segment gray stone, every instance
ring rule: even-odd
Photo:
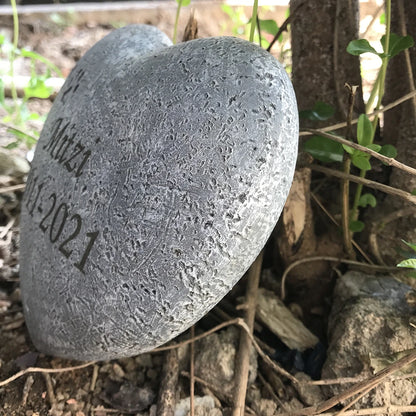
[[[409,324],[415,313],[414,306],[408,303],[414,293],[413,289],[389,276],[372,276],[357,272],[349,272],[337,282],[334,294],[334,300],[329,322],[329,330],[330,340],[327,359],[322,372],[322,378],[327,379],[362,376],[369,377],[395,361],[410,350],[416,348],[415,329]],[[411,378],[394,380],[380,384],[356,403],[353,408],[357,409],[378,407],[386,405],[410,405],[416,397],[415,383]],[[343,385],[324,386],[329,398],[347,388]],[[401,414],[399,411],[388,414]]]
[[[275,58],[254,44],[230,37],[200,39],[169,47],[166,37],[155,29],[145,26],[132,26],[115,31],[88,51],[71,73],[53,105],[38,143],[23,203],[21,255],[21,277],[23,304],[29,331],[35,346],[45,353],[84,360],[132,356],[152,349],[181,333],[198,320],[220,300],[243,275],[266,242],[280,214],[291,184],[297,153],[298,120],[295,96],[288,76]]]

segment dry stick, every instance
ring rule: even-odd
[[[387,406],[371,408],[364,409],[350,410],[343,413],[343,416],[369,416],[373,415],[378,416],[381,414],[400,414],[410,412],[416,412],[416,405],[401,406],[399,405],[392,405],[387,407]],[[336,416],[338,412],[328,412],[326,413],[320,413],[319,416]],[[279,414],[280,416],[284,416],[284,414]]]
[[[22,406],[26,406],[29,394],[34,382],[34,377],[31,375],[29,375],[26,380],[23,388],[22,399],[22,403],[21,401]]]
[[[379,250],[378,242],[377,237],[378,231],[377,226],[378,224],[379,228],[385,227],[387,224],[400,218],[415,214],[415,207],[407,207],[396,211],[394,211],[386,216],[384,216],[381,222],[381,227],[380,224],[373,223],[373,227],[372,225],[368,239],[371,250],[373,254],[376,258],[379,263],[384,265],[386,264],[383,259]]]
[[[194,351],[194,343],[193,341],[190,345],[190,416],[194,416],[195,412],[194,411],[194,389],[195,383],[194,364],[194,360],[195,356]],[[195,334],[195,328],[193,325],[191,328],[191,338],[194,338]]]
[[[305,1],[301,3],[293,10],[289,16],[283,23],[276,34],[273,39],[270,43],[267,49],[269,53],[274,44],[278,39],[284,31],[287,31],[287,28],[290,23],[294,20],[300,8],[304,6],[306,4],[306,0]]]
[[[195,376],[194,378],[196,382],[209,389],[213,392],[214,392],[217,397],[223,402],[230,406],[232,405],[232,399],[233,398],[228,395],[222,390],[219,389],[222,387],[211,384],[204,380],[200,378]],[[191,376],[189,372],[181,371],[181,375],[190,379],[190,375]]]
[[[18,190],[22,190],[24,189],[26,185],[24,184],[18,184],[20,185],[16,185],[5,187],[0,189],[0,194],[5,193],[6,193]]]
[[[411,91],[415,91],[415,86],[412,67],[409,50],[408,48],[404,50],[406,64],[407,76],[409,87]],[[398,7],[400,19],[400,28],[402,36],[406,36],[407,34],[405,15],[403,0],[398,0]],[[416,96],[414,96],[412,102],[414,120],[416,120]]]
[[[351,259],[355,259],[355,253],[352,244],[352,234],[349,227],[349,186],[350,182],[347,178],[341,180],[342,204],[342,226],[344,246],[348,255]],[[346,141],[352,142],[352,127],[351,123],[356,92],[358,87],[348,85],[349,91],[349,102],[347,118],[347,122]],[[351,158],[344,153],[343,168],[344,173],[349,174],[351,165]]]
[[[312,198],[317,204],[321,209],[336,226],[339,227],[339,225],[335,218],[333,216],[325,207],[319,199],[315,194],[314,192],[311,192],[311,196]],[[352,239],[352,244],[363,257],[369,264],[374,264],[374,263],[354,239]]]
[[[351,181],[383,192],[389,194],[399,197],[412,204],[416,205],[416,196],[402,190],[395,188],[373,181],[353,175],[344,173],[336,170],[324,167],[319,165],[312,164],[308,165],[311,169],[316,171],[321,172],[327,175],[334,176],[342,179],[347,178]]]
[[[409,354],[377,373],[373,376],[366,380],[358,383],[330,399],[325,401],[319,405],[303,409],[292,413],[293,416],[309,416],[322,413],[323,412],[330,409],[345,400],[354,396],[371,387],[373,388],[393,373],[406,366],[416,360],[416,349]]]
[[[370,155],[378,159],[387,165],[395,167],[404,171],[408,173],[416,176],[416,169],[402,163],[393,158],[387,157],[373,150],[350,141],[338,136],[323,131],[319,129],[305,129],[305,131],[325,137],[344,145],[348,146],[361,151]]]
[[[234,376],[235,390],[235,396],[232,416],[244,416],[246,394],[247,390],[251,341],[247,332],[242,330],[240,337],[240,342],[238,354],[236,358],[236,363]],[[247,309],[245,310],[244,317],[246,324],[251,334],[253,330],[256,310],[258,288],[260,279],[263,255],[263,251],[262,251],[250,268],[248,274],[248,279],[246,291],[246,301]]]
[[[55,403],[56,405],[56,398],[54,393],[53,386],[50,374],[43,372],[42,374],[45,380],[49,401],[52,407]]]
[[[416,91],[411,91],[398,99],[380,109],[375,111],[372,113],[368,114],[368,117],[372,117],[387,111],[391,109],[416,96]],[[337,123],[333,125],[325,127],[320,129],[321,132],[326,132],[336,130],[343,128],[347,126],[347,122],[340,122],[342,123]],[[303,136],[310,135],[311,133],[307,131],[301,131],[298,135]],[[352,120],[351,124],[358,124],[358,118]]]
[[[343,263],[362,267],[367,268],[372,270],[385,271],[398,271],[397,267],[391,267],[379,266],[360,262],[352,260],[334,257],[328,256],[315,256],[313,257],[305,258],[297,260],[288,266],[285,270],[282,276],[281,285],[281,299],[284,300],[285,298],[286,290],[285,292],[286,281],[289,274],[293,269],[301,264],[309,262],[318,261],[327,261]]]
[[[58,373],[72,371],[80,369],[85,368],[94,364],[95,364],[95,361],[90,361],[92,362],[85,363],[78,366],[69,367],[57,369],[53,369],[34,367],[30,367],[24,370],[20,371],[14,375],[5,380],[0,381],[0,387],[4,386],[28,373]]]
[[[244,329],[247,333],[253,345],[257,352],[266,363],[277,373],[285,377],[291,381],[295,384],[299,384],[299,381],[295,377],[275,363],[270,358],[262,349],[256,341],[250,330],[247,325],[242,318],[235,318],[235,319],[222,323],[200,335],[196,336],[192,339],[189,339],[173,345],[166,346],[160,347],[150,351],[152,353],[170,350],[186,345],[204,338],[224,328],[232,325],[236,325]]]
[[[175,410],[176,389],[179,373],[179,369],[178,358],[176,349],[172,349],[165,354],[165,360],[162,371],[161,382],[157,406],[156,416],[174,416]]]
[[[340,416],[345,415],[345,411],[346,412],[356,403],[360,400],[371,391],[374,387],[370,386],[364,390],[359,394],[352,400],[346,405],[338,412],[337,412],[335,416]]]

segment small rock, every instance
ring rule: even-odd
[[[147,367],[151,368],[153,365],[152,359],[152,355],[150,354],[142,354],[135,357],[135,361],[139,366],[143,367]]]
[[[238,347],[240,331],[236,328],[230,326],[228,329],[211,335],[198,342],[196,346],[195,365],[195,375],[216,386],[221,386],[222,391],[227,395],[232,394],[234,388],[233,379],[234,381],[235,358]],[[253,383],[257,376],[257,355],[253,347],[250,354],[249,375],[249,384]]]
[[[0,175],[10,176],[16,178],[20,178],[29,172],[30,166],[28,162],[23,158],[4,149],[0,149]]]
[[[215,403],[214,399],[210,396],[206,395],[207,396],[194,396],[194,404],[195,408],[200,407],[204,408],[208,411],[215,408]],[[190,396],[181,400],[176,404],[174,416],[186,416],[190,410]],[[209,412],[205,413],[205,411],[200,409],[200,416],[202,416],[201,413],[204,413],[205,416]]]
[[[272,400],[266,399],[260,399],[260,400],[257,404],[254,409],[259,416],[273,416],[277,408],[277,404]]]
[[[316,385],[302,384],[302,383],[297,386],[297,391],[301,399],[306,405],[310,406],[315,405],[319,403],[325,399],[323,395],[320,387]],[[299,372],[294,375],[300,381],[310,381],[311,379],[306,373]]]
[[[119,364],[115,363],[114,362],[112,369],[113,374],[115,375],[117,379],[122,379],[125,377],[125,373],[121,366]]]
[[[333,306],[329,320],[329,328],[330,342],[326,359],[321,378],[333,378],[363,376],[369,377],[374,374],[371,364],[371,360],[396,354],[408,350],[416,348],[415,329],[409,325],[409,320],[415,313],[415,309],[406,302],[406,295],[413,289],[389,276],[372,276],[357,272],[349,272],[339,279],[335,288]],[[387,387],[392,405],[409,405],[415,398],[415,385],[411,379],[393,380],[386,388],[386,383],[382,383],[370,392],[354,405],[355,409],[376,407],[385,405]],[[329,398],[345,389],[345,386],[334,385],[323,388]]]

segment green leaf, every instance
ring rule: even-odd
[[[416,195],[416,189],[413,189],[411,192],[412,195]]]
[[[369,119],[366,114],[361,114],[359,117],[357,127],[357,140],[360,145],[365,146],[371,144],[373,137],[373,130],[372,125]]]
[[[389,49],[388,53],[385,49],[385,42],[386,38],[384,34],[380,41],[382,45],[384,53],[388,55],[391,58],[395,56],[401,52],[413,46],[414,42],[412,37],[408,35],[406,36],[401,36],[394,33],[390,33]]]
[[[34,144],[37,143],[37,139],[32,136],[20,130],[16,129],[12,127],[8,127],[6,131],[12,134],[17,138],[21,140],[25,140],[28,143]]]
[[[24,57],[30,58],[38,61],[44,63],[47,67],[55,72],[59,77],[63,77],[63,75],[59,68],[55,65],[49,60],[41,55],[35,52],[24,49],[21,49],[20,54]],[[188,5],[190,2],[190,0],[183,0],[182,6],[185,1],[189,1]]]
[[[43,98],[43,99],[47,98],[51,95],[53,91],[53,87],[47,87],[44,80],[40,77],[32,77],[29,82],[28,86],[24,88],[25,98],[33,98],[31,97],[39,98]]]
[[[379,24],[385,25],[386,21],[385,23],[385,13],[382,13],[380,16],[379,22],[381,23]]]
[[[409,268],[416,269],[416,259],[412,259],[408,259],[401,261],[398,265],[397,263],[397,267]]]
[[[402,240],[403,242],[404,243],[414,251],[416,252],[416,244],[410,243],[404,240]]]
[[[1,34],[0,35],[0,45],[4,45],[3,44],[5,40],[5,35]]]
[[[275,20],[270,19],[262,20],[264,19],[259,19],[260,27],[261,31],[263,31],[270,34],[274,36],[278,32],[279,28]],[[252,21],[251,17],[248,23],[251,23],[251,19]]]
[[[19,142],[17,141],[15,141],[8,144],[9,145],[4,146],[4,148],[10,150],[18,147],[19,146]]]
[[[316,159],[325,162],[342,162],[343,158],[343,150],[342,145],[327,138],[319,136],[314,136],[304,143],[304,150],[310,154]]]
[[[314,107],[310,110],[304,110],[299,113],[299,117],[310,120],[316,120],[321,121],[326,120],[330,118],[334,115],[335,111],[334,107],[332,105],[319,101],[314,104]]]
[[[353,55],[357,56],[367,52],[372,53],[378,55],[377,51],[372,47],[366,39],[357,39],[359,40],[354,40],[349,43],[347,47],[347,52]]]
[[[359,220],[355,221],[350,221],[349,226],[350,231],[355,232],[360,232],[364,229],[365,225],[362,221],[358,221]]]
[[[176,1],[181,7],[185,7],[189,5],[191,2],[191,0],[176,0]]]
[[[369,155],[357,150],[355,150],[352,156],[352,164],[361,170],[368,171],[366,170],[371,170],[371,165],[369,161]]]
[[[366,146],[367,148],[372,150],[376,152],[379,152],[382,147],[383,146],[376,144],[372,143]]]
[[[349,146],[343,144],[342,146],[345,151],[351,155],[353,154],[355,149]]]
[[[397,156],[397,149],[392,145],[389,144],[382,146],[379,152],[382,156],[383,155],[387,157],[394,158]]]
[[[366,207],[368,206],[375,207],[377,203],[376,199],[373,195],[369,193],[364,193],[366,194],[361,195],[358,205],[362,207]]]

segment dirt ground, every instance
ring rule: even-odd
[[[29,367],[60,369],[77,366],[82,363],[50,357],[37,352],[30,339],[26,329],[21,304],[19,284],[19,206],[22,195],[22,189],[0,193],[0,406],[0,416],[26,416],[45,415],[62,416],[147,414],[156,415],[155,405],[161,382],[164,353],[151,353],[127,359],[92,364],[85,368],[48,374],[42,373],[30,373],[2,385],[2,381]],[[59,67],[66,77],[78,59],[96,42],[116,27],[131,22],[153,24],[171,36],[175,11],[174,5],[168,8],[119,13],[109,12],[54,15],[26,15],[21,17],[20,46],[28,47],[49,59]],[[237,20],[233,23],[220,7],[212,7],[204,4],[196,8],[196,17],[199,23],[199,33],[200,37],[229,34],[240,24]],[[237,299],[244,294],[246,280],[244,278],[218,307],[197,325],[197,334],[205,331],[227,319],[239,316],[240,312],[236,310]],[[265,268],[271,272],[263,278],[261,285],[274,290],[279,287],[277,273],[281,271],[270,243],[265,259]],[[321,303],[322,308],[314,328],[325,344],[326,313],[329,309],[330,298],[316,300]],[[41,114],[47,114],[52,103],[48,100],[34,100],[29,103],[30,108]],[[280,25],[285,17],[285,7],[276,7],[266,10],[264,16],[275,19]],[[22,184],[23,178],[4,173],[0,178],[1,188]],[[181,376],[178,383],[178,391],[181,398],[189,396],[189,382],[187,376]],[[2,16],[0,20],[1,31],[11,38],[12,28],[11,18]],[[30,67],[20,58],[15,66],[18,74],[29,75]],[[377,7],[373,2],[372,8],[364,9],[363,24],[368,24]],[[282,387],[287,402],[296,395],[288,385]],[[263,400],[274,396],[269,393],[264,393],[265,385],[257,381]],[[2,145],[6,144],[10,137],[2,126],[0,132]],[[184,28],[190,11],[185,9],[180,21],[180,27]],[[197,384],[196,393],[202,396],[207,389]],[[225,386],[213,386],[218,397]],[[222,413],[227,414],[227,401],[222,400]],[[273,335],[267,333],[264,338],[279,343]],[[187,371],[187,359],[181,359],[182,370]],[[27,150],[22,147],[14,153],[24,156]],[[294,310],[299,299],[292,295],[291,299]],[[249,16],[249,8],[241,8],[240,12]],[[292,369],[294,358],[286,363],[288,369]],[[262,416],[270,416],[274,414],[264,410]],[[283,52],[285,47],[275,49],[276,54]],[[372,68],[369,63],[366,70],[371,74]],[[189,360],[188,349],[182,352]],[[335,276],[325,276],[331,280]]]

